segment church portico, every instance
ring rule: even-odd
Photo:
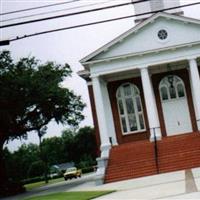
[[[179,153],[184,150],[190,161],[193,162],[192,143],[196,143],[200,129],[200,32],[200,22],[199,20],[163,13],[157,13],[126,32],[83,59],[80,61],[86,69],[80,75],[84,78],[90,80],[89,88],[94,120],[101,153],[99,163],[99,168],[97,172],[101,180],[108,173],[107,179],[115,180],[114,176],[119,176],[114,172],[109,172],[112,168],[118,170],[123,170],[118,163],[123,158],[128,167],[134,168],[137,172],[133,177],[151,174],[155,174],[155,162],[159,156],[159,150],[154,149],[154,145],[158,142],[158,147],[162,149],[161,161],[165,163],[163,171],[178,169],[180,164],[183,168],[190,166],[190,162],[184,163],[180,154]],[[188,149],[177,149],[183,140]],[[179,155],[180,159],[174,168],[173,164]],[[142,170],[143,166],[142,162],[146,162],[148,166]],[[169,152],[171,152],[170,156],[169,167],[167,161]],[[198,152],[198,145],[194,145]],[[187,138],[191,143],[187,143]]]
[[[154,131],[160,131],[157,134],[157,140],[161,139],[162,137],[198,131],[197,130],[197,119],[193,102],[193,99],[191,91],[189,71],[189,64],[187,60],[182,61],[151,66],[144,68],[123,72],[110,74],[103,76],[107,83],[107,87],[111,104],[117,142],[119,144],[134,141],[148,139],[153,142],[154,135]],[[143,107],[144,129],[132,131],[126,132],[128,131],[123,132],[123,127],[122,120],[119,118],[125,116],[120,114],[119,106],[117,100],[117,90],[122,86],[128,87],[128,83],[136,86],[140,94],[142,109]],[[162,87],[162,82],[167,82],[168,86],[163,84],[164,88],[168,87],[168,91],[161,94]],[[176,109],[180,116],[174,116],[176,118],[176,122],[165,121],[173,119],[173,112],[176,113]],[[175,129],[167,130],[166,126],[170,126],[170,124]],[[163,99],[161,95],[167,95],[164,93],[167,93],[168,97]],[[171,109],[169,113],[164,113],[168,108]],[[129,125],[125,122],[125,130]],[[147,92],[145,97],[144,87]],[[169,89],[173,89],[170,94]],[[182,118],[179,122],[179,117],[184,117]],[[152,99],[150,103],[150,95]],[[125,110],[128,108],[121,108]],[[150,116],[157,116],[153,118]],[[183,127],[185,123],[187,126]],[[141,77],[143,72],[143,78]],[[149,101],[145,101],[146,98]],[[153,110],[149,110],[150,107]]]

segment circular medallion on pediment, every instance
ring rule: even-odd
[[[160,31],[159,29],[157,36],[158,34],[158,38],[161,40],[163,40],[167,39],[168,35],[168,33],[165,29],[161,29]]]

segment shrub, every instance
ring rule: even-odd
[[[37,162],[33,162],[30,166],[29,170],[28,171],[28,177],[31,178],[41,176],[44,174],[45,169],[45,165],[43,161],[35,161]]]

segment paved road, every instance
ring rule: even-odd
[[[91,173],[91,174],[84,175],[80,178],[78,179],[74,179],[66,181],[64,181],[57,183],[48,185],[38,188],[36,188],[30,191],[26,191],[28,192],[15,196],[6,198],[0,198],[2,200],[21,200],[28,197],[43,195],[49,194],[51,193],[62,192],[70,190],[76,187],[86,183],[92,181],[95,175],[95,173]]]

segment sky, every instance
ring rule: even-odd
[[[89,99],[86,82],[77,75],[77,71],[84,69],[79,62],[79,60],[119,35],[134,26],[134,18],[128,19],[91,26],[74,29],[47,34],[11,42],[9,46],[0,47],[0,50],[10,50],[15,61],[22,57],[34,56],[42,62],[50,61],[54,61],[61,64],[68,63],[71,67],[73,71],[72,77],[65,80],[63,85],[73,90],[77,95],[81,95],[83,101],[87,105],[84,111],[85,119],[80,125],[82,127],[86,125],[93,126],[93,123]],[[41,22],[6,28],[0,30],[0,40],[4,40],[37,32],[65,27],[107,19],[134,14],[134,8],[132,4],[128,6],[96,12],[62,18]],[[1,16],[0,17],[0,21],[6,20],[10,20],[6,22],[0,22],[1,25],[39,18],[68,13],[110,5],[128,2],[132,0],[76,0],[75,2],[31,11]],[[27,8],[40,6],[62,2],[66,2],[71,0],[0,0],[0,12],[3,13]],[[22,143],[38,143],[38,138],[36,133],[30,132],[27,140],[16,140],[9,142],[8,146],[11,151],[16,150]],[[45,137],[60,136],[63,129],[68,128],[57,124],[54,122],[50,122]],[[200,5],[196,5],[196,6],[184,8],[184,15],[190,17],[200,19]],[[51,12],[63,9],[64,11],[21,19],[11,20],[12,18],[18,18],[24,16],[47,12]],[[200,2],[200,0],[180,0],[181,4],[186,4],[196,2]],[[80,6],[87,6],[89,7],[75,8]]]

